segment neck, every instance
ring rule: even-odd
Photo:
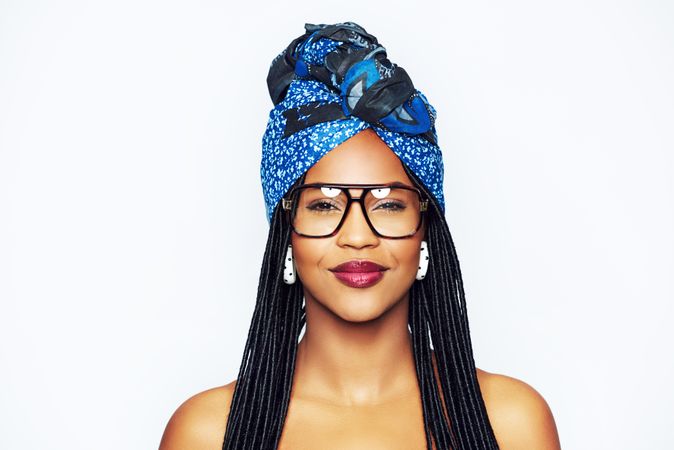
[[[302,380],[293,387],[295,398],[324,401],[344,406],[375,405],[398,399],[408,395],[419,395],[411,338],[408,328],[408,312],[409,298],[408,294],[380,316],[366,322],[351,322],[337,316],[305,292],[306,316],[306,331],[298,346],[294,380]]]

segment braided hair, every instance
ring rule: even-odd
[[[423,281],[415,281],[410,288],[408,324],[412,335],[412,345],[417,376],[420,389],[427,448],[440,450],[477,449],[498,449],[478,384],[472,349],[461,273],[452,238],[445,218],[437,202],[412,170],[403,163],[403,167],[412,181],[431,202],[427,214],[427,241],[432,262]],[[299,337],[306,321],[302,285],[299,279],[289,286],[282,281],[283,261],[290,239],[291,228],[281,208],[277,206],[273,212],[260,275],[256,303],[230,408],[222,450],[258,449],[271,450],[276,449],[281,436],[289,404]],[[303,184],[304,174],[295,184]]]

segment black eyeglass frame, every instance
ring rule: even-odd
[[[376,236],[389,239],[403,239],[408,238],[416,234],[421,227],[428,207],[429,200],[424,198],[423,194],[418,188],[398,182],[383,184],[342,184],[320,183],[312,183],[299,185],[293,188],[281,199],[283,208],[287,219],[293,232],[300,236],[310,238],[322,238],[335,236],[339,231],[344,223],[349,212],[351,204],[355,202],[360,204],[361,210],[369,227]],[[338,188],[344,191],[347,197],[347,202],[344,213],[340,221],[333,232],[328,234],[316,236],[303,234],[297,231],[294,226],[292,218],[293,206],[293,196],[297,191],[311,187],[315,187]],[[391,188],[404,189],[416,192],[419,198],[420,209],[418,225],[414,231],[404,236],[389,236],[379,233],[373,225],[366,211],[363,199],[372,189]],[[353,197],[348,189],[364,189],[359,197]]]

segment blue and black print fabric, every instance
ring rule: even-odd
[[[389,61],[384,46],[353,21],[331,25],[305,24],[305,34],[297,38],[272,61],[267,79],[270,96],[275,106],[271,111],[262,142],[261,177],[267,218],[270,222],[274,209],[293,183],[325,154],[357,133],[371,127],[400,159],[416,174],[433,195],[444,212],[443,178],[444,167],[435,129],[436,112],[421,92],[415,88],[404,69]]]

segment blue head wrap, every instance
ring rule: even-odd
[[[306,33],[296,39],[272,61],[267,79],[268,89],[274,105],[263,137],[261,175],[267,218],[270,222],[277,204],[297,179],[330,150],[364,129],[371,128],[412,171],[433,195],[444,214],[443,163],[434,124],[436,113],[423,94],[415,88],[404,69],[388,61],[383,45],[353,21],[331,25],[305,24]]]

